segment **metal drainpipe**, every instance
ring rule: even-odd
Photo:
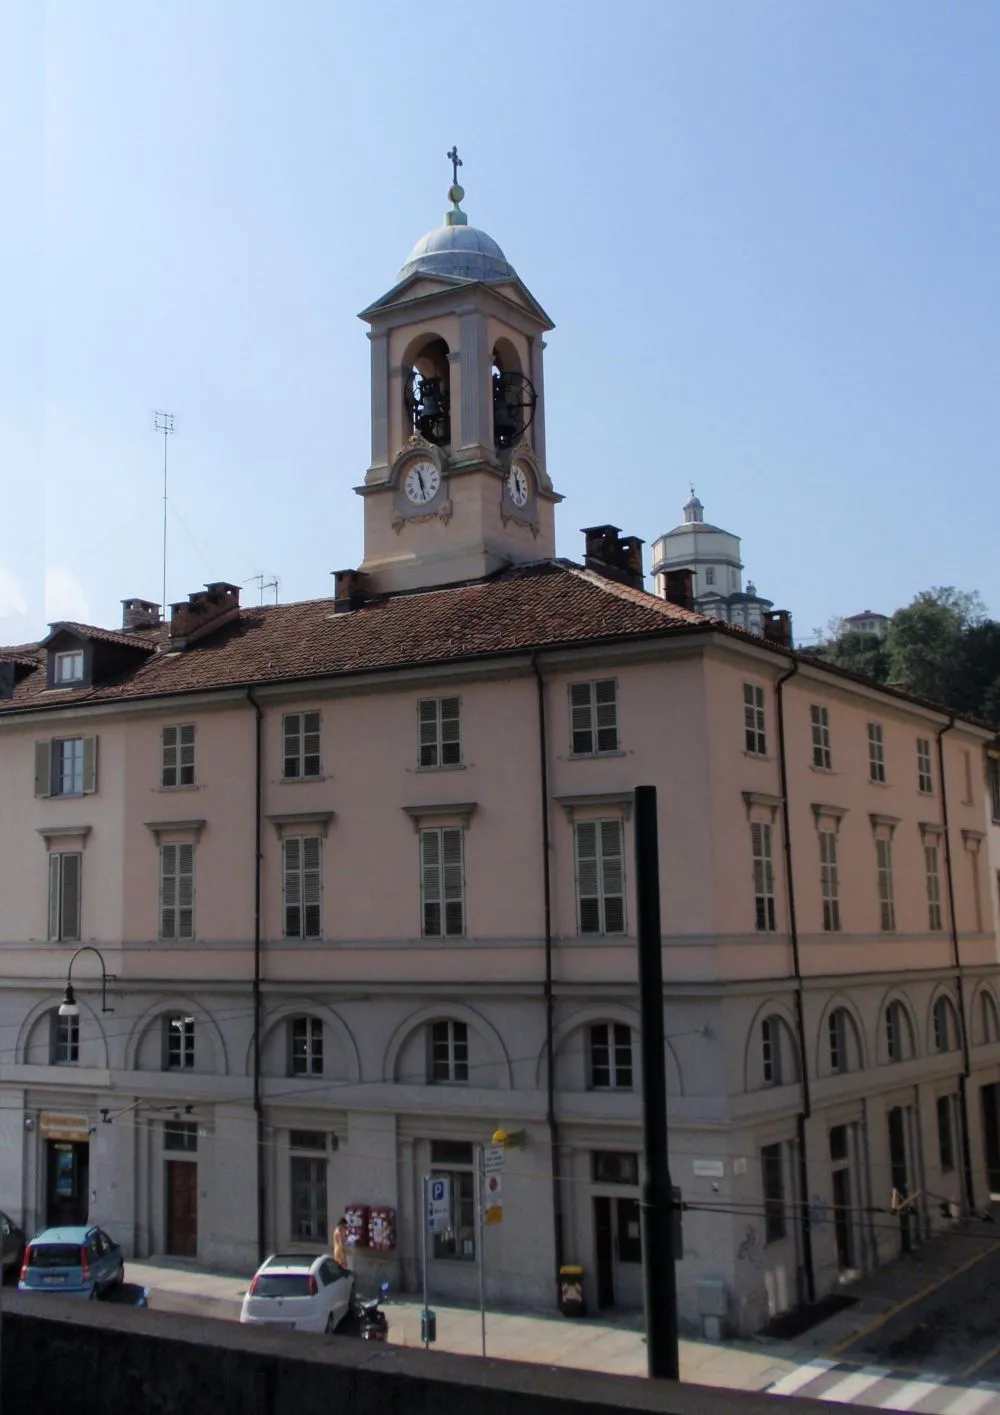
[[[260,1037],[262,1014],[261,964],[261,856],[262,812],[262,734],[263,712],[251,689],[247,688],[247,698],[255,712],[255,817],[254,850],[254,961],[253,988],[253,1103],[256,1125],[257,1253],[258,1266],[264,1262],[266,1255],[265,1141],[263,1110],[261,1096],[261,1052]]]
[[[948,802],[944,763],[943,736],[954,728],[956,719],[952,713],[948,722],[936,735],[939,779],[940,783],[946,878],[950,916],[953,962],[956,973],[956,988],[959,1007],[963,1065],[959,1080],[959,1096],[961,1117],[963,1177],[967,1209],[970,1214],[975,1210],[975,1198],[969,1127],[967,1083],[971,1072],[970,1051],[959,937],[955,908],[955,897],[949,825]]]
[[[536,679],[539,734],[544,916],[545,964],[544,996],[546,1017],[546,1061],[547,1081],[546,1118],[550,1141],[550,1159],[552,1175],[552,1199],[557,1297],[559,1290],[559,1270],[564,1261],[564,1228],[558,1129],[555,1114],[553,953],[552,926],[550,845],[548,798],[547,738],[544,682],[536,653],[531,656],[531,666]]]
[[[776,681],[776,703],[779,755],[779,762],[790,935],[795,983],[795,1003],[799,1048],[802,1106],[797,1119],[797,1136],[802,1248],[807,1301],[811,1304],[816,1301],[816,1290],[810,1215],[810,1195],[806,1139],[806,1123],[811,1115],[811,1096],[808,1072],[808,1053],[805,1034],[802,975],[801,971],[794,884],[784,722],[783,686],[798,672],[800,662],[796,659],[789,670]]]

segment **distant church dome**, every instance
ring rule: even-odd
[[[460,204],[466,194],[457,181],[457,166],[461,165],[456,154],[455,181],[447,193],[453,207],[446,215],[442,226],[426,234],[417,242],[399,273],[400,281],[416,273],[457,278],[482,282],[510,280],[516,278],[516,272],[508,262],[500,246],[484,231],[468,225],[468,219]]]

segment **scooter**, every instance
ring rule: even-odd
[[[387,1318],[380,1305],[387,1297],[390,1289],[388,1281],[383,1281],[380,1286],[380,1295],[366,1301],[356,1299],[356,1310],[358,1326],[358,1334],[362,1340],[387,1342],[389,1326]]]

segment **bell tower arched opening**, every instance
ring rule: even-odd
[[[534,417],[537,404],[537,396],[534,386],[522,367],[516,347],[511,340],[499,339],[494,348],[492,358],[492,418],[494,447],[501,451],[509,449],[523,438]]]
[[[405,410],[405,424],[415,433],[434,445],[445,447],[451,445],[451,415],[450,352],[447,342],[439,336],[430,336],[405,361],[403,371],[403,391]]]

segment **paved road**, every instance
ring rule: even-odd
[[[783,1376],[770,1387],[771,1394],[798,1394],[835,1402],[914,1412],[918,1415],[1000,1415],[1000,1245],[993,1245],[964,1270],[942,1280],[927,1295],[912,1297],[887,1317],[877,1317],[851,1339]]]

